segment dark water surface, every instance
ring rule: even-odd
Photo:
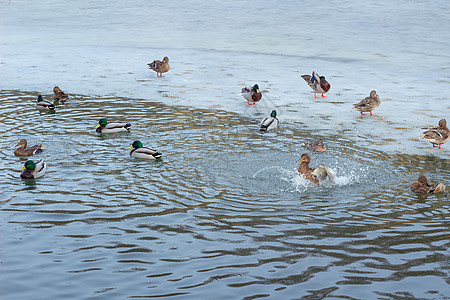
[[[441,180],[450,185],[450,165],[444,149],[427,156],[382,152],[375,147],[361,147],[339,130],[324,141],[330,150],[323,154],[312,154],[312,167],[322,162],[336,170],[336,185],[312,186],[298,177],[296,161],[304,151],[300,142],[314,139],[310,131],[299,126],[284,124],[277,133],[262,134],[256,130],[260,115],[245,116],[223,111],[170,106],[141,99],[73,95],[69,102],[58,104],[56,114],[39,114],[33,105],[38,93],[3,90],[0,94],[2,131],[0,197],[1,218],[0,275],[1,296],[5,299],[110,299],[137,298],[248,299],[262,298],[281,299],[343,298],[348,299],[449,299],[449,229],[450,221],[448,192],[424,197],[412,194],[408,187],[422,171],[432,181]],[[47,161],[47,175],[34,181],[23,181],[18,176],[26,158],[14,157],[13,152],[20,138],[27,138],[30,144],[43,143],[47,149],[36,157]],[[128,147],[136,139],[163,152],[163,159],[151,162],[130,158]],[[97,135],[94,130],[99,119],[105,116],[111,121],[129,121],[133,124],[131,132],[113,135]]]

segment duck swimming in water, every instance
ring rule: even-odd
[[[434,184],[428,183],[427,177],[423,175],[420,175],[417,181],[412,184],[411,184],[410,188],[412,192],[419,193],[423,193],[427,194],[432,193],[437,193],[441,192],[445,189],[445,185],[442,183],[436,183]]]
[[[273,110],[271,113],[270,117],[265,117],[267,118],[263,119],[260,125],[260,131],[267,131],[275,129],[277,129],[279,122],[279,121],[277,118],[277,114],[276,110]]]
[[[298,171],[299,175],[308,180],[316,184],[318,184],[322,181],[326,179],[330,181],[334,181],[335,176],[333,171],[329,167],[321,165],[313,169],[308,166],[311,160],[310,154],[304,153],[301,157],[297,162],[301,162]]]
[[[130,155],[132,157],[140,158],[153,159],[157,159],[162,157],[162,153],[159,152],[153,149],[147,147],[143,147],[143,145],[141,141],[134,141],[133,143],[128,149],[134,148],[135,149],[131,150]]]
[[[36,109],[38,109],[40,113],[41,112],[47,112],[54,113],[55,111],[55,106],[54,104],[47,101],[44,101],[42,96],[38,94],[38,98],[36,104]]]
[[[99,123],[96,127],[96,132],[101,133],[116,133],[124,131],[130,131],[131,125],[130,123],[124,122],[114,122],[108,123],[106,119],[102,118],[103,119],[100,119]]]
[[[260,92],[258,84],[256,84],[252,87],[246,87],[242,88],[241,92],[241,96],[245,98],[247,101],[248,105],[256,105],[256,102],[260,101],[262,97],[262,93]]]
[[[327,150],[326,146],[323,144],[322,140],[319,139],[313,142],[302,143],[302,146],[306,147],[306,149],[310,151],[321,152],[326,152]]]
[[[45,148],[44,147],[42,144],[36,145],[29,147],[27,147],[27,140],[22,138],[16,146],[21,146],[15,150],[14,153],[17,156],[31,156],[38,153],[43,152],[41,151]]]
[[[372,110],[373,110],[379,106],[381,102],[380,99],[375,90],[370,91],[370,96],[365,98],[358,103],[353,105],[355,106],[352,108],[361,112],[361,115],[364,115],[363,112],[370,112],[370,115],[372,115]]]
[[[167,56],[165,56],[162,61],[158,60],[155,60],[147,65],[150,67],[148,68],[153,70],[157,73],[157,77],[165,77],[161,74],[167,72],[170,70],[169,59]]]
[[[301,76],[315,92],[314,96],[316,99],[320,97],[315,96],[317,92],[322,93],[321,97],[327,97],[323,95],[326,93],[330,90],[330,85],[326,80],[324,76],[320,76],[314,71],[313,71],[311,76],[309,75],[303,75]]]
[[[24,179],[35,179],[45,175],[46,166],[45,161],[41,159],[36,164],[34,161],[30,160],[27,161],[22,169],[21,178]]]
[[[69,96],[64,93],[58,86],[56,86],[53,88],[54,96],[54,100],[57,101],[65,101],[69,100]]]
[[[423,128],[421,129],[426,129],[428,130],[423,133],[422,139],[431,143],[435,148],[437,144],[439,149],[442,149],[441,145],[445,143],[449,140],[450,136],[450,131],[446,123],[446,119],[441,119],[438,124],[438,126],[433,127]]]

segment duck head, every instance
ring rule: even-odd
[[[96,127],[96,128],[101,127],[105,127],[107,125],[107,121],[106,118],[103,118],[99,120],[99,123]]]
[[[35,169],[35,165],[34,161],[30,160],[29,160],[25,162],[24,167],[23,166],[21,170],[25,170],[26,169],[31,171]]]
[[[56,85],[53,89],[53,92],[56,94],[60,93],[61,92],[62,92],[60,88],[57,86]]]
[[[273,118],[276,118],[277,114],[276,110],[274,110],[272,111],[270,116]]]
[[[418,183],[419,182],[422,184],[427,184],[428,181],[425,175],[420,175],[418,179]]]
[[[303,153],[298,161],[297,159],[297,163],[299,162],[303,162],[303,161],[307,163],[309,163],[311,159],[310,155],[306,153],[304,153],[304,155]]]
[[[14,147],[22,146],[26,147],[27,143],[26,139],[21,139],[17,145]]]
[[[140,141],[134,141],[130,147],[127,149],[136,148],[134,149],[142,148],[143,146],[142,142]]]

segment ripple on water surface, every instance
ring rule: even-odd
[[[306,151],[300,143],[317,138],[310,131],[284,124],[277,133],[264,134],[257,131],[258,118],[225,112],[166,106],[149,100],[107,97],[97,98],[81,95],[71,95],[71,101],[58,105],[56,114],[39,114],[34,105],[37,93],[10,91],[1,91],[2,150],[1,211],[2,242],[1,249],[2,273],[1,293],[11,299],[30,299],[40,294],[48,298],[95,298],[101,295],[111,298],[172,297],[186,295],[196,298],[209,298],[213,288],[222,299],[267,297],[274,298],[324,297],[328,295],[347,298],[402,297],[438,298],[448,294],[447,276],[449,212],[448,193],[421,197],[409,193],[409,185],[422,171],[433,181],[450,179],[449,161],[436,150],[435,155],[426,156],[381,152],[376,146],[365,148],[338,131],[325,140],[329,151],[321,154],[312,153],[312,166],[324,163],[336,171],[336,183],[315,187],[298,176],[296,160]],[[13,156],[14,147],[20,138],[27,138],[30,144],[43,143],[47,148],[34,158],[44,158],[48,164],[47,174],[35,181],[21,181],[18,171],[27,159]],[[132,123],[132,132],[115,135],[96,135],[95,127],[102,116],[111,121],[127,121]],[[145,146],[155,148],[163,153],[163,158],[152,162],[130,158],[128,148],[134,140],[141,140]]]

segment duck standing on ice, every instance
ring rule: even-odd
[[[449,140],[450,136],[450,131],[448,127],[447,128],[446,120],[442,118],[439,122],[437,127],[433,127],[423,128],[421,129],[426,129],[428,130],[423,133],[422,139],[431,143],[435,148],[438,144],[438,148],[442,150],[441,145],[445,143]]]
[[[315,92],[314,97],[317,99],[316,93],[318,92],[322,94],[321,97],[327,97],[323,95],[326,93],[330,90],[330,85],[326,80],[324,76],[320,76],[314,71],[313,71],[311,76],[309,75],[303,75],[301,76]]]
[[[154,60],[153,62],[148,64],[149,68],[157,72],[157,77],[165,77],[161,74],[167,72],[170,70],[169,59],[167,56],[165,56],[162,61],[158,60]]]
[[[249,106],[250,105],[256,105],[256,102],[260,101],[262,97],[262,93],[260,92],[258,84],[256,84],[252,87],[246,87],[242,88],[241,92],[241,96],[243,96],[247,101]]]
[[[373,110],[379,106],[381,102],[380,98],[374,89],[370,92],[370,96],[365,98],[358,103],[353,105],[355,106],[352,108],[361,112],[361,116],[365,114],[362,112],[370,112],[370,115],[373,115],[371,110]]]

